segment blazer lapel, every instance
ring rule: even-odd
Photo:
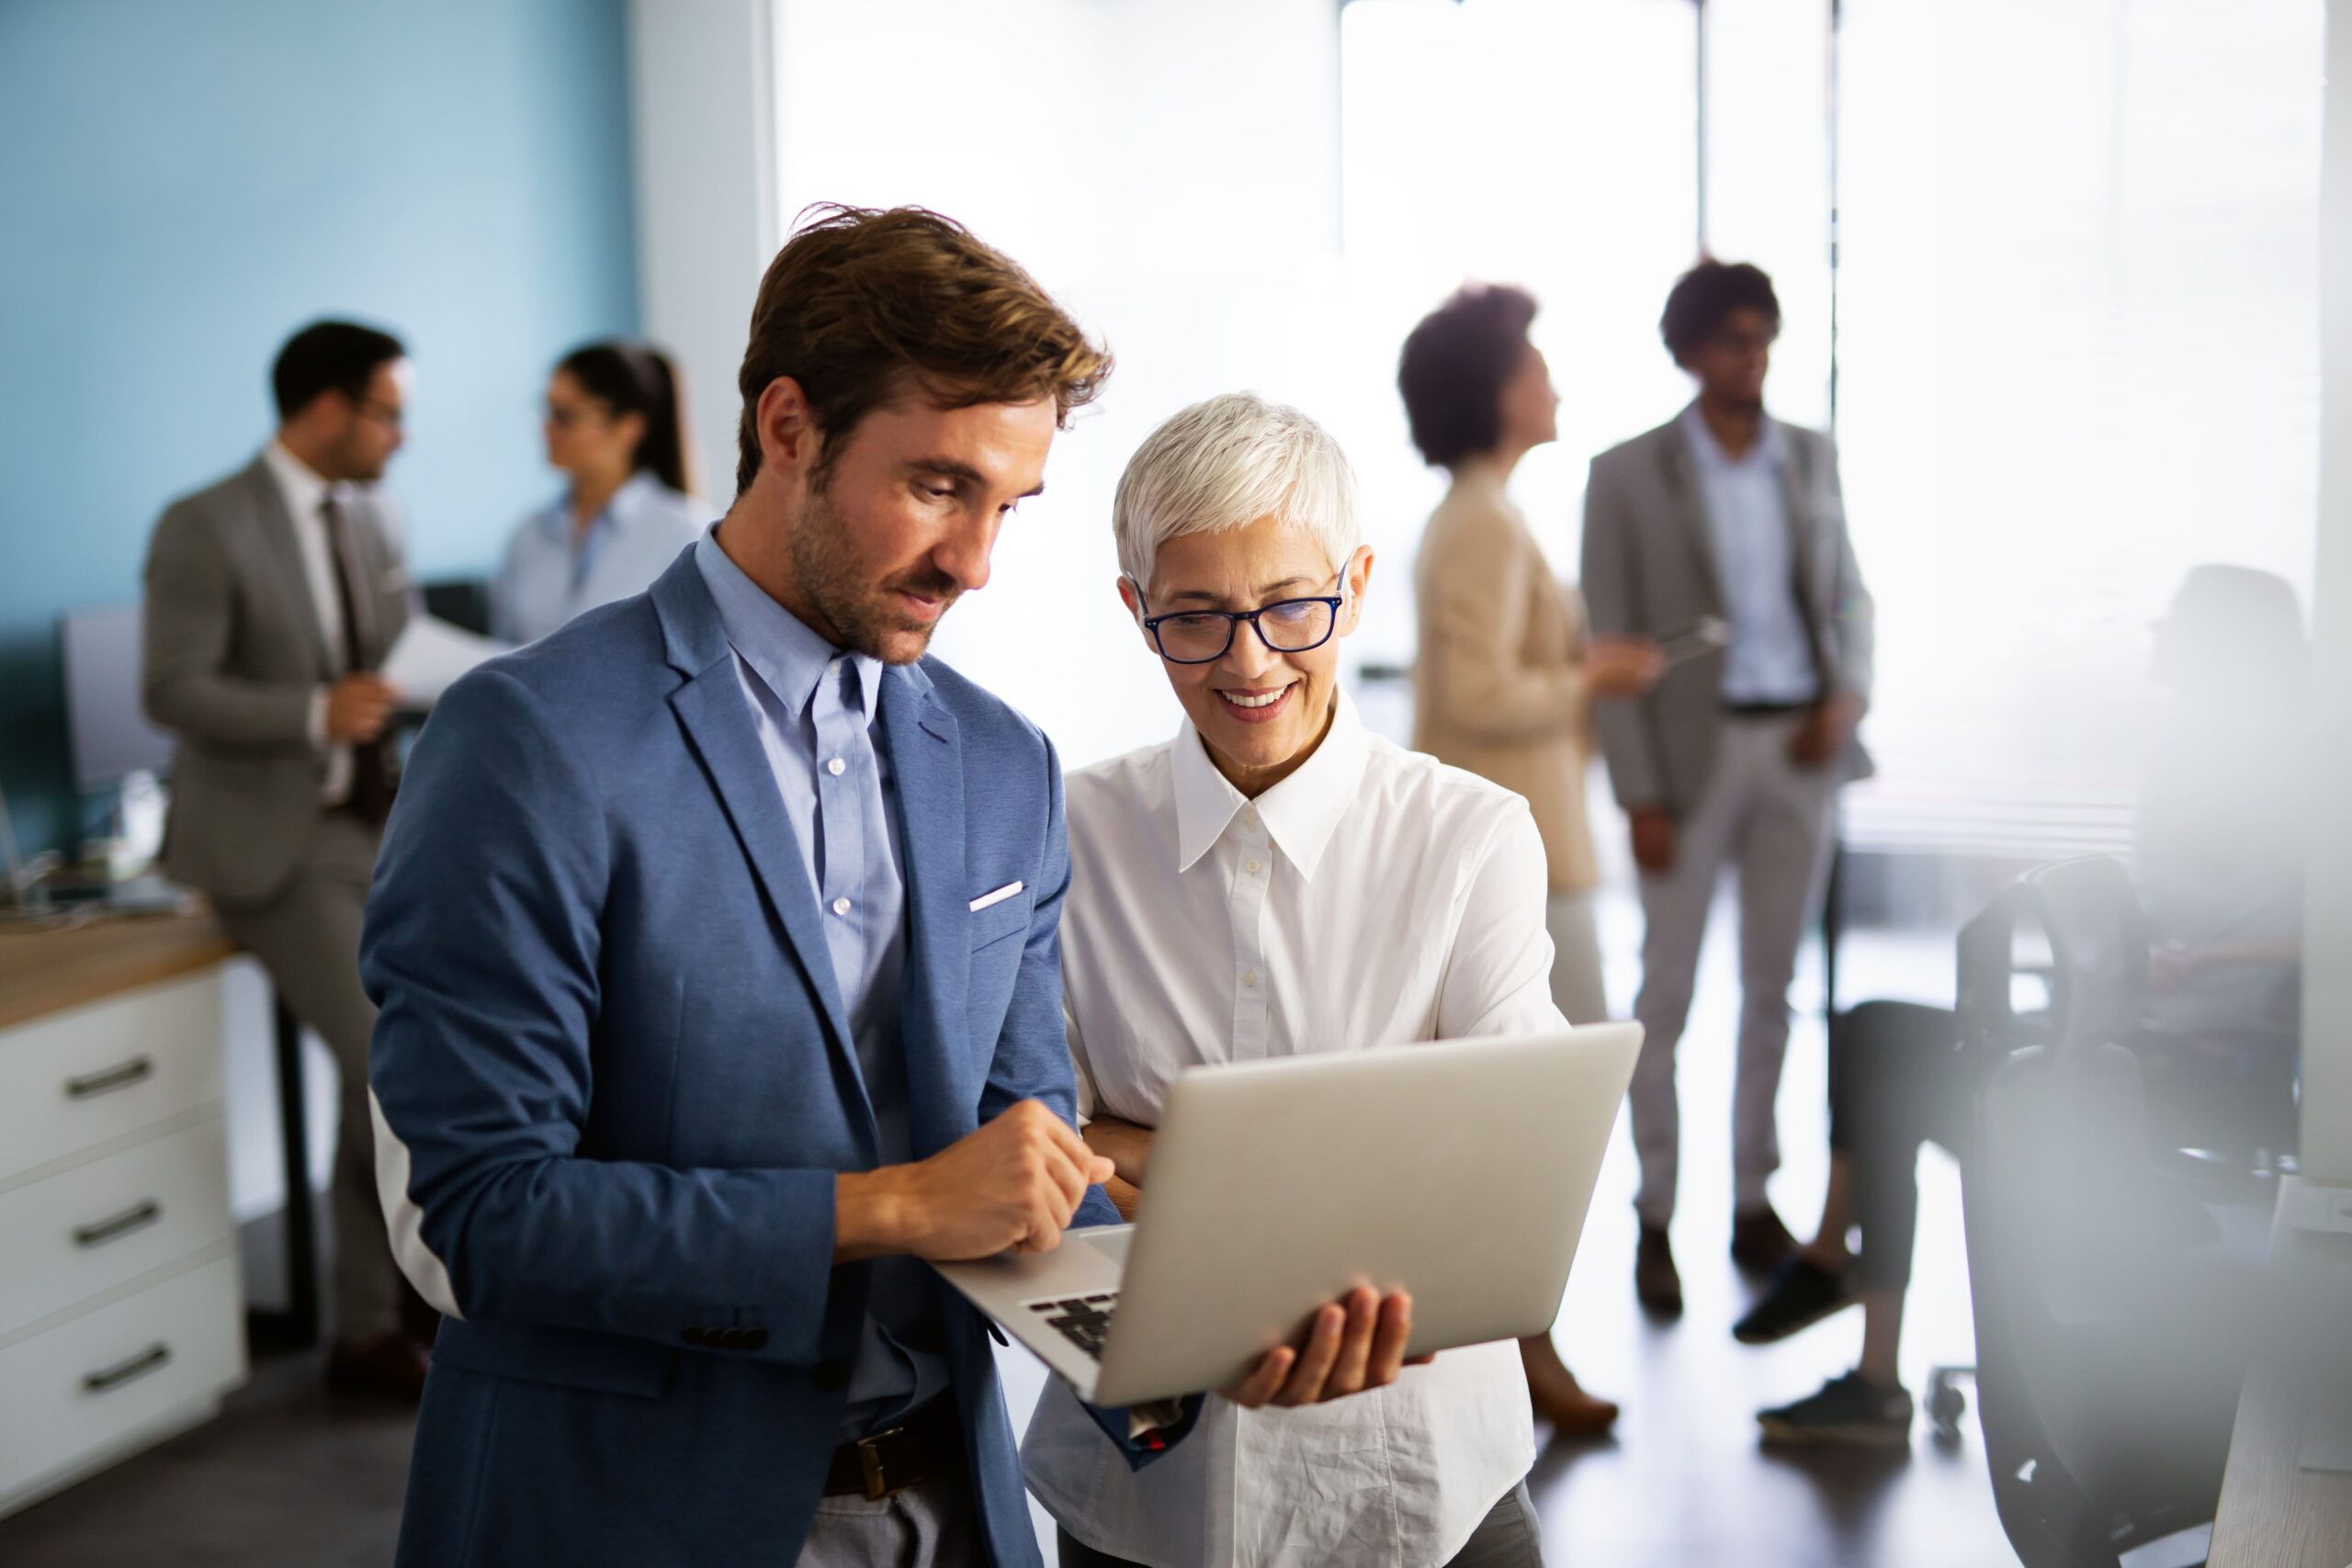
[[[917,1158],[933,1153],[970,1130],[957,1109],[978,1103],[964,1079],[966,1066],[959,1044],[964,1033],[969,957],[964,852],[965,820],[964,776],[959,728],[933,694],[918,666],[894,666],[886,673],[881,714],[903,829],[910,931],[901,1016],[912,1139]]]
[[[1817,672],[1826,692],[1828,682],[1828,665],[1823,646],[1823,618],[1816,600],[1814,554],[1815,541],[1811,499],[1813,493],[1807,445],[1784,426],[1780,432],[1782,454],[1779,473],[1790,550],[1793,590]]]
[[[662,619],[672,663],[690,677],[669,700],[709,776],[765,896],[786,931],[794,957],[820,1007],[836,1068],[855,1094],[860,1134],[869,1160],[878,1160],[878,1136],[816,901],[794,832],[707,590],[689,551],[656,582],[652,594]]]
[[[1679,420],[1667,427],[1666,436],[1659,446],[1660,482],[1669,500],[1676,522],[1713,614],[1723,615],[1724,603],[1715,549],[1697,478],[1695,455],[1690,451],[1690,441]],[[1668,634],[1680,628],[1666,628]]]
[[[257,457],[243,475],[266,547],[265,552],[273,562],[280,593],[289,606],[312,662],[323,681],[332,679],[340,672],[340,661],[329,654],[303,563],[303,554],[281,490],[265,459]]]

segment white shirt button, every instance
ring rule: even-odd
[[[1253,988],[1257,986],[1259,977],[1257,972],[1253,970],[1247,970],[1242,976],[1242,982],[1245,988]]]
[[[1261,820],[1257,814],[1251,812],[1244,815],[1243,825],[1247,830],[1254,833],[1261,829]]]
[[[845,761],[838,756],[828,761],[825,765],[828,773],[832,775],[838,777],[845,772]]]
[[[1262,863],[1259,859],[1251,858],[1245,862],[1245,872],[1255,875],[1262,870]]]
[[[837,916],[846,917],[850,912],[852,908],[851,901],[844,897],[835,899],[831,906],[832,912]]]

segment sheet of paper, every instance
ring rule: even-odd
[[[511,645],[482,637],[429,616],[416,615],[409,619],[380,670],[383,678],[400,693],[402,706],[429,707],[462,675],[492,656],[509,650]]]

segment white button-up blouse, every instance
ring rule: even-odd
[[[1251,802],[1217,773],[1188,722],[1174,739],[1070,774],[1066,790],[1073,877],[1061,924],[1066,1013],[1081,1117],[1101,1113],[1155,1126],[1170,1084],[1188,1066],[1564,1027],[1550,998],[1545,856],[1529,809],[1518,795],[1368,734],[1343,692],[1325,739],[1301,768]],[[1243,1411],[1211,1394],[1195,1431],[1148,1467],[1133,1472],[1059,1381],[1050,1382],[1023,1444],[1029,1487],[1065,1529],[1094,1549],[1159,1568],[1281,1568],[1340,1562],[1430,1568],[1448,1561],[1533,1461],[1532,1419],[1516,1347],[1502,1343],[1447,1351],[1388,1388],[1309,1408]]]

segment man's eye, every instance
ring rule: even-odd
[[[935,501],[943,501],[951,500],[956,493],[952,487],[940,487],[925,486],[922,488],[923,494]]]

